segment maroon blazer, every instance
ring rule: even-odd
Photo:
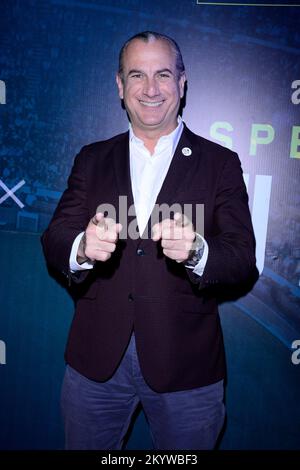
[[[93,270],[72,275],[69,271],[69,259],[71,247],[76,236],[85,229],[100,203],[109,203],[115,206],[118,214],[118,195],[128,195],[128,205],[133,203],[130,180],[128,132],[104,141],[85,146],[76,157],[68,183],[48,228],[41,238],[48,264],[66,275],[77,293],[76,309],[70,331],[65,354],[66,362],[86,377],[98,381],[104,381],[110,378],[116,369],[128,344],[131,332],[135,331],[137,350],[142,372],[149,385],[158,392],[183,390],[207,385],[224,378],[225,370],[224,350],[218,310],[218,293],[239,285],[252,277],[255,271],[255,243],[248,205],[248,199],[237,154],[194,134],[185,127],[156,203],[205,204],[205,219],[204,234],[209,247],[209,254],[203,277],[196,276],[188,269],[164,256],[159,242],[140,238],[119,240],[116,251],[106,263],[97,262]],[[185,146],[193,150],[190,156],[183,155],[182,150]]]

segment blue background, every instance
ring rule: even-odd
[[[6,84],[6,104],[0,104],[0,178],[10,189],[22,180],[26,182],[14,193],[24,205],[22,209],[10,196],[0,204],[0,255],[2,271],[0,287],[0,339],[6,343],[6,364],[0,364],[0,449],[58,449],[63,447],[63,432],[59,409],[59,392],[64,369],[63,351],[73,312],[73,304],[67,293],[47,273],[39,239],[41,231],[46,227],[63,190],[75,155],[85,143],[108,138],[127,129],[128,123],[118,97],[114,79],[120,47],[127,38],[139,31],[150,29],[165,33],[175,38],[181,47],[188,76],[187,104],[182,117],[194,132],[217,141],[209,129],[215,121],[230,122],[232,130],[221,132],[232,138],[232,148],[239,153],[245,173],[249,175],[250,209],[253,203],[255,175],[272,175],[272,186],[263,272],[252,293],[234,304],[226,304],[221,307],[228,367],[227,405],[228,411],[227,425],[219,447],[223,449],[300,449],[299,411],[300,367],[292,363],[291,341],[300,339],[300,319],[299,166],[300,158],[290,158],[292,126],[300,126],[300,106],[291,103],[292,82],[300,78],[300,7],[203,6],[192,0],[93,0],[89,1],[49,0],[9,0],[0,2],[0,79]],[[274,141],[267,145],[258,145],[256,155],[250,155],[251,127],[255,123],[271,125],[275,131]],[[143,413],[137,417],[127,448],[151,449],[151,441]],[[6,193],[0,187],[0,198]]]

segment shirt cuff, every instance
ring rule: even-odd
[[[94,268],[94,263],[91,261],[87,261],[81,264],[80,265],[77,261],[77,254],[80,242],[85,232],[81,232],[75,239],[73,243],[69,260],[70,271],[73,272],[80,271]]]
[[[199,234],[198,235],[202,240],[204,245],[203,254],[197,265],[194,267],[190,266],[186,266],[186,268],[191,269],[194,271],[192,272],[199,276],[202,276],[204,272],[205,267],[207,262],[209,250],[208,245],[205,239]]]

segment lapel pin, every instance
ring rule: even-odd
[[[192,154],[192,150],[188,147],[184,147],[183,149],[182,147],[182,154],[185,156],[190,156]]]

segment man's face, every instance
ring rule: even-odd
[[[155,40],[147,43],[137,39],[130,43],[125,51],[123,63],[123,82],[118,74],[117,77],[117,82],[120,98],[123,99],[127,111],[134,131],[140,136],[147,135],[152,131],[159,136],[167,134],[173,131],[177,125],[177,116],[181,98],[183,97],[184,91],[185,74],[178,78],[178,73],[176,69],[176,64],[175,55],[168,43],[162,40]]]

